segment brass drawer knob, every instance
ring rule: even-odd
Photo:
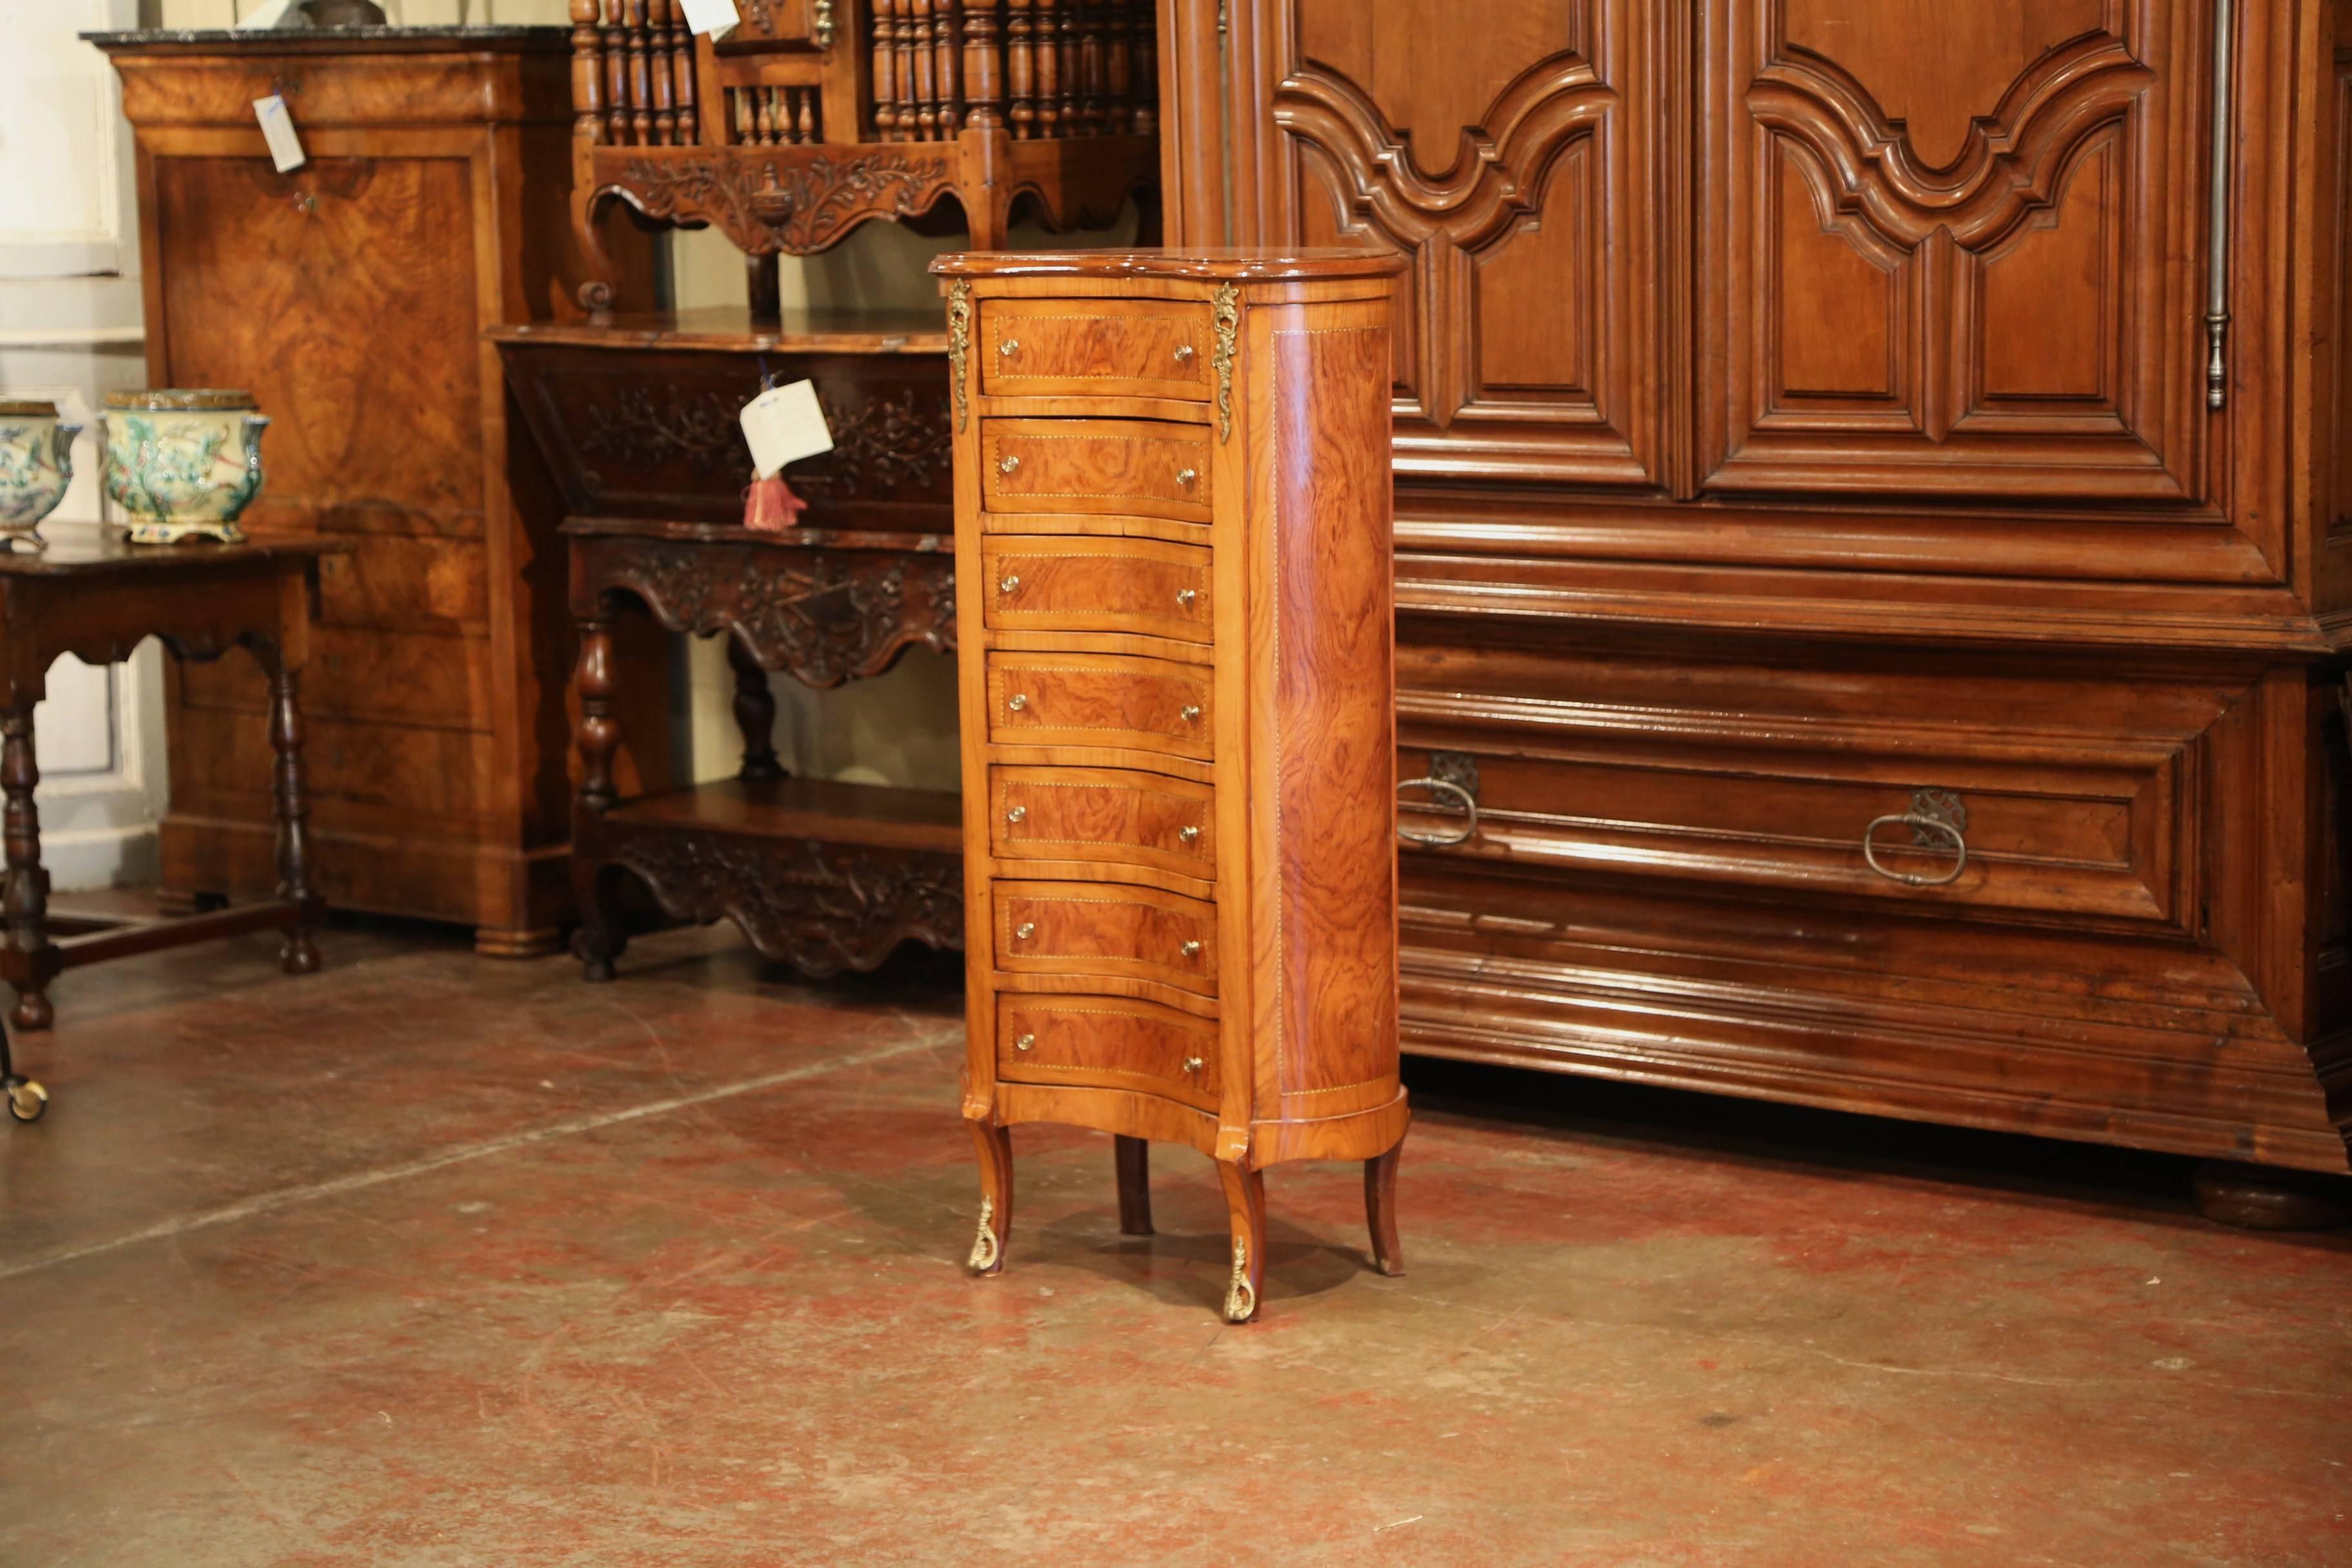
[[[1001,458],[997,466],[1000,474],[1009,476],[1017,471],[1021,463],[1020,456],[1008,454]]]
[[[1008,595],[1016,593],[1022,582],[1018,574],[1008,574],[1000,581],[1000,592]]]
[[[1011,358],[1019,353],[1020,345],[1018,339],[1007,339],[1001,342],[997,351],[1001,358]]]
[[[1197,469],[1187,468],[1178,471],[1176,478],[1177,481],[1181,486],[1191,487],[1197,481],[1199,475]]]
[[[1034,922],[1025,921],[1016,927],[1013,933],[1016,940],[1027,941],[1034,934],[1035,929]]]
[[[1183,722],[1190,723],[1200,720],[1203,710],[1200,705],[1186,705],[1181,710],[1180,718]]]
[[[1010,710],[1017,712],[1025,709],[1027,705],[1027,698],[1022,694],[1015,694],[1007,699],[1007,706]]]
[[[1189,364],[1195,356],[1196,351],[1191,343],[1177,345],[1173,351],[1173,356],[1178,364]]]
[[[1188,845],[1195,842],[1200,838],[1201,829],[1198,826],[1188,826],[1181,828],[1179,833],[1180,841]]]
[[[1016,1051],[1027,1052],[1033,1049],[1035,1042],[1035,1036],[1032,1033],[1024,1033],[1017,1037],[1013,1044]]]
[[[1181,608],[1190,609],[1197,600],[1198,595],[1196,590],[1188,588],[1177,591],[1176,597]]]
[[[1025,819],[1026,812],[1025,806],[1013,806],[1006,812],[1005,816],[1008,823],[1016,824],[1020,823]]]
[[[1202,949],[1202,943],[1198,940],[1188,940],[1181,944],[1181,952],[1183,957],[1190,959],[1199,956]]]
[[[1184,1058],[1183,1070],[1189,1073],[1199,1073],[1205,1065],[1203,1058],[1196,1056]]]

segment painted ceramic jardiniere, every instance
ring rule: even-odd
[[[261,437],[269,421],[257,411],[253,396],[245,391],[174,389],[107,395],[106,493],[121,510],[134,542],[166,544],[201,536],[236,543],[244,536],[236,521],[262,487]]]
[[[81,427],[62,422],[54,403],[44,401],[0,401],[0,547],[40,549],[45,547],[37,533],[38,524],[62,501],[70,485],[72,475],[71,447]]]

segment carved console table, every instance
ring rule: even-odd
[[[608,979],[628,937],[634,882],[674,921],[734,921],[762,955],[820,975],[876,966],[902,942],[962,946],[961,805],[956,793],[849,784],[786,776],[772,742],[774,707],[764,676],[779,670],[817,689],[881,673],[912,645],[951,653],[955,644],[948,339],[936,316],[794,317],[775,330],[753,330],[741,310],[498,331],[511,384],[564,496],[571,552],[570,602],[581,641],[575,679],[580,776],[572,837],[572,884],[583,923],[572,944],[589,979]],[[728,637],[744,751],[736,778],[624,800],[613,765],[620,740],[615,620],[632,600],[673,633]],[[807,526],[774,534],[740,525],[750,466],[736,418],[766,378],[814,381],[836,444],[835,452],[793,468]]]

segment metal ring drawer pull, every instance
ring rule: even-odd
[[[1000,589],[1003,594],[1010,595],[1016,592],[1020,586],[1021,579],[1017,574],[1008,574],[1000,581]]]
[[[1202,945],[1199,940],[1187,940],[1181,946],[1181,950],[1182,956],[1188,959],[1198,957],[1202,951]]]
[[[1181,710],[1180,718],[1182,722],[1190,723],[1198,721],[1203,712],[1200,705],[1187,705]]]
[[[1016,940],[1028,940],[1034,934],[1035,929],[1034,922],[1023,922],[1015,928],[1013,934]]]
[[[1202,829],[1196,826],[1188,826],[1181,828],[1179,834],[1180,841],[1188,845],[1198,841]]]
[[[1008,476],[1016,472],[1022,463],[1019,455],[1005,455],[1000,458],[997,467],[1000,474]]]
[[[1424,788],[1454,797],[1466,813],[1466,818],[1459,833],[1426,833],[1410,829],[1400,824],[1396,829],[1398,836],[1408,842],[1425,847],[1451,847],[1465,844],[1476,835],[1478,821],[1478,808],[1475,797],[1465,787],[1451,781],[1431,776],[1399,782],[1399,791],[1415,788]]]
[[[1957,881],[1966,870],[1969,856],[1965,830],[1968,812],[1957,796],[1945,792],[1923,789],[1915,792],[1910,811],[1874,817],[1866,826],[1861,847],[1869,869],[1891,880],[1916,888],[1943,887]],[[1894,823],[1912,827],[1915,843],[1927,847],[1944,843],[1955,852],[1956,859],[1947,874],[1933,876],[1917,875],[1891,869],[1880,861],[1875,852],[1874,835],[1882,827]]]
[[[1013,1043],[1016,1051],[1026,1052],[1033,1049],[1035,1042],[1035,1036],[1032,1033],[1020,1035]]]
[[[1017,712],[1025,710],[1028,699],[1024,694],[1015,694],[1007,699],[1007,706],[1010,710]]]
[[[1001,342],[997,347],[1001,358],[1009,358],[1019,353],[1020,345],[1018,339],[1008,339]]]
[[[1189,364],[1194,357],[1196,352],[1193,346],[1189,343],[1177,345],[1173,352],[1173,357],[1179,364]]]
[[[1026,812],[1026,806],[1013,806],[1005,813],[1007,823],[1017,824],[1022,822],[1025,819]]]
[[[1190,609],[1197,600],[1198,595],[1196,590],[1187,588],[1179,590],[1175,596],[1181,607]]]
[[[1197,1056],[1184,1058],[1183,1069],[1189,1073],[1199,1073],[1205,1065],[1204,1058]]]
[[[1199,474],[1195,468],[1187,468],[1177,471],[1176,479],[1180,485],[1189,488],[1198,481]]]

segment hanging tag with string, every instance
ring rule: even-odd
[[[754,482],[746,492],[745,527],[764,531],[782,531],[796,526],[806,503],[793,494],[782,477],[782,468],[793,462],[834,450],[834,442],[812,380],[779,385],[761,356],[761,393],[741,409],[740,423],[753,458]]]

